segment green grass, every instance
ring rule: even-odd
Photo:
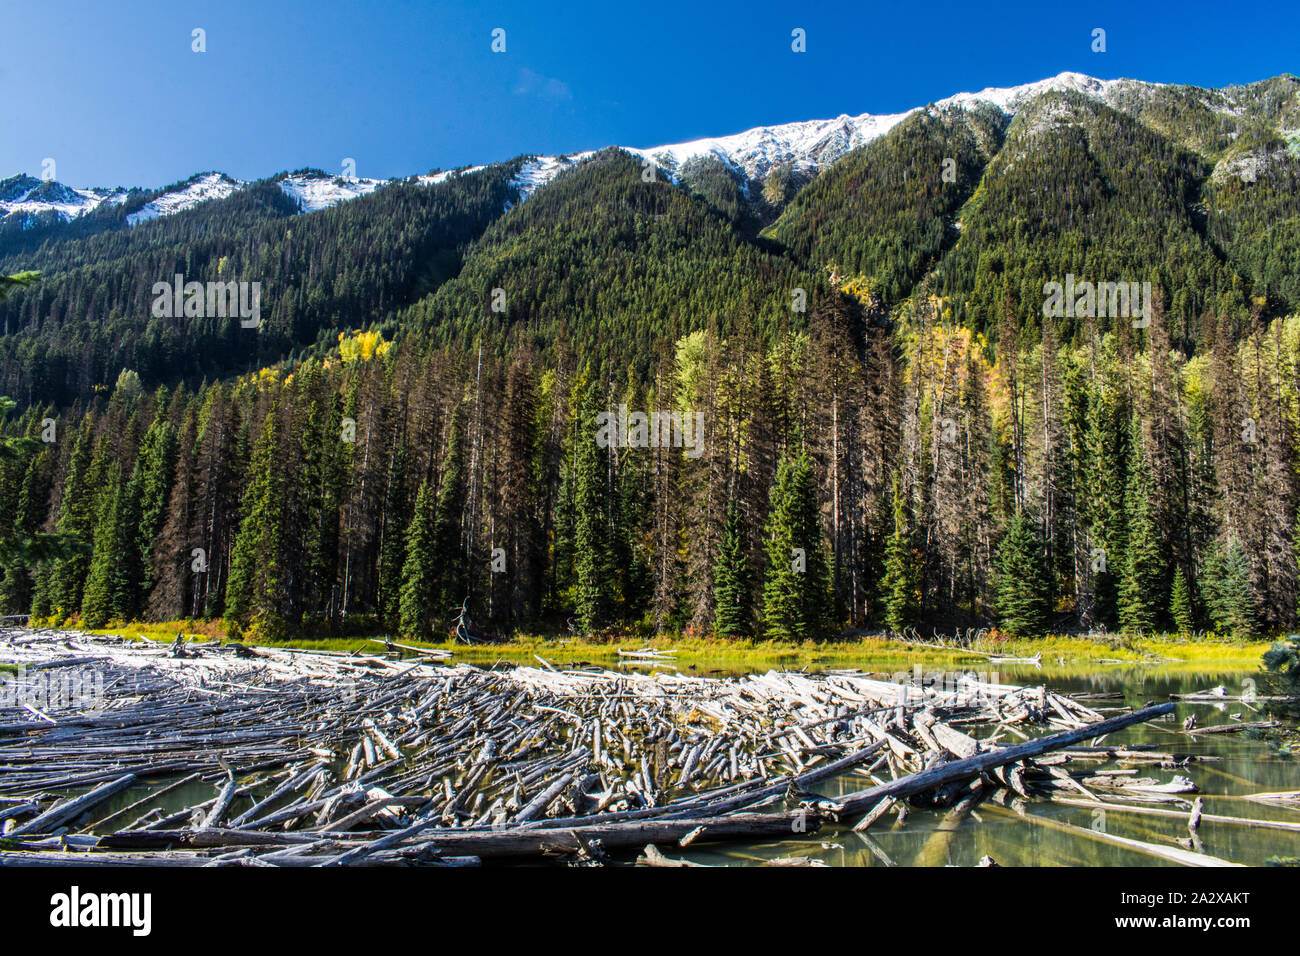
[[[583,663],[614,667],[620,660],[618,649],[633,650],[645,647],[677,651],[674,662],[682,671],[749,671],[780,668],[816,670],[853,667],[890,672],[910,670],[916,663],[928,666],[997,667],[986,655],[1029,658],[1041,653],[1043,674],[1067,674],[1119,662],[1125,665],[1208,673],[1256,669],[1270,644],[1213,637],[1191,639],[1177,634],[1136,638],[1119,635],[1088,637],[1060,635],[1034,639],[983,638],[968,649],[915,646],[875,634],[817,644],[662,636],[649,640],[633,636],[610,639],[524,635],[500,645],[467,646],[448,642],[426,642],[398,639],[402,643],[425,648],[453,650],[455,660],[488,666],[498,661],[536,665],[539,656],[557,667]],[[159,623],[134,623],[92,631],[171,643],[178,632],[196,640],[224,640],[226,630],[220,621],[175,621]],[[382,653],[383,645],[363,637],[278,641],[276,646],[300,649]]]

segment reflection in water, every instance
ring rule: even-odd
[[[828,866],[975,866],[986,855],[1003,866],[1131,866],[1176,865],[1143,851],[1103,841],[1101,833],[1171,848],[1188,837],[1186,816],[1160,817],[1057,803],[1041,798],[1025,800],[1004,791],[966,813],[910,808],[902,825],[891,810],[865,833],[825,825],[820,832],[772,842],[661,849],[669,855],[711,865],[752,865],[787,857],[806,857]],[[1252,732],[1192,737],[1182,732],[1183,719],[1194,713],[1199,726],[1262,719],[1270,715],[1247,702],[1181,703],[1167,721],[1133,726],[1104,740],[1108,744],[1148,744],[1164,752],[1216,756],[1223,759],[1167,770],[1150,763],[1136,764],[1142,775],[1168,781],[1176,774],[1190,777],[1198,787],[1206,814],[1300,822],[1300,810],[1244,800],[1245,795],[1261,792],[1300,790],[1300,765],[1277,740]],[[1150,668],[1116,668],[1046,677],[1032,667],[1002,664],[996,668],[1002,682],[1047,686],[1061,693],[1122,694],[1124,698],[1085,702],[1097,708],[1143,705],[1179,693],[1189,693],[1223,685],[1228,695],[1295,693],[1277,677],[1258,671],[1189,674]],[[1300,832],[1259,829],[1205,821],[1200,826],[1201,852],[1236,863],[1261,866],[1273,858],[1300,858]],[[174,813],[214,796],[212,784],[199,782],[181,786],[148,805]],[[830,797],[871,787],[872,781],[857,771],[819,783],[815,789]],[[156,788],[156,784],[132,788],[105,804],[105,812],[126,808]],[[1182,798],[1149,806],[1187,811],[1191,804]],[[1294,729],[1297,713],[1274,713]],[[1117,767],[1116,763],[1088,762],[1087,768]],[[873,670],[871,662],[861,662],[862,670]]]
[[[819,833],[759,844],[691,848],[676,855],[711,865],[745,865],[788,856],[806,856],[831,866],[976,866],[984,855],[1005,866],[1132,866],[1177,865],[1139,850],[1103,841],[1101,833],[1176,849],[1189,835],[1186,816],[1163,817],[1055,803],[1044,798],[1025,800],[1005,791],[966,814],[911,808],[902,824],[892,810],[863,834],[842,827],[824,826]],[[1222,757],[1214,762],[1194,762],[1175,771],[1140,763],[1141,775],[1168,781],[1176,774],[1190,777],[1197,785],[1206,814],[1300,822],[1300,811],[1244,800],[1245,795],[1269,791],[1300,790],[1300,763],[1276,740],[1251,731],[1193,737],[1182,732],[1183,719],[1194,713],[1200,726],[1268,718],[1259,705],[1237,702],[1181,703],[1166,721],[1134,726],[1105,739],[1105,744],[1149,744],[1167,752]],[[1190,675],[1147,668],[1110,668],[1096,673],[1047,678],[1048,687],[1061,693],[1122,693],[1125,698],[1096,702],[1096,706],[1134,706],[1223,685],[1228,695],[1288,693],[1278,678],[1254,670]],[[1236,863],[1264,866],[1271,858],[1300,858],[1300,833],[1204,821],[1199,829],[1202,853]],[[825,782],[817,789],[831,797],[871,786],[871,781],[856,771]],[[1045,681],[1034,669],[1004,665],[998,668],[1005,682],[1035,684]],[[1189,800],[1149,805],[1188,812]],[[1294,728],[1296,713],[1275,713]],[[1120,764],[1098,762],[1087,767],[1116,767]]]

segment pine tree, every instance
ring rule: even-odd
[[[341,440],[342,416],[341,400],[324,379],[324,371],[314,366],[299,376],[297,402],[307,407],[295,421],[293,432],[300,450],[295,459],[295,479],[290,497],[291,520],[302,546],[292,552],[296,573],[291,575],[296,591],[292,598],[295,604],[336,611],[336,591],[340,533],[340,514],[346,481],[346,462],[353,445]]]
[[[597,444],[597,416],[602,410],[594,382],[585,387],[575,442],[574,507],[574,606],[577,622],[583,630],[589,631],[605,626],[609,621],[613,605],[612,592],[616,578],[610,545],[608,451]]]
[[[819,520],[817,494],[812,462],[806,453],[786,453],[780,461],[772,493],[766,532],[767,556],[763,589],[763,629],[766,637],[776,640],[804,640],[823,636],[828,623],[830,600],[830,570]]]
[[[1088,427],[1085,439],[1088,466],[1083,507],[1088,520],[1091,551],[1088,562],[1096,569],[1093,585],[1095,623],[1110,628],[1118,623],[1118,588],[1126,563],[1125,476],[1127,429],[1120,423],[1128,421],[1117,396],[1118,386],[1111,382],[1095,384],[1090,397]]]
[[[433,553],[436,582],[434,617],[440,620],[454,613],[468,596],[469,577],[462,537],[462,522],[467,502],[466,474],[468,441],[465,408],[462,403],[453,415],[447,454],[433,518]]]
[[[132,558],[135,562],[137,605],[143,603],[143,597],[148,595],[153,585],[153,554],[155,538],[160,534],[166,514],[168,499],[174,477],[179,442],[176,429],[163,415],[161,406],[158,416],[150,426],[142,442],[130,480],[129,498],[138,514],[138,526],[135,530]]]
[[[1257,629],[1257,618],[1249,572],[1249,563],[1244,550],[1239,542],[1234,539],[1211,551],[1205,560],[1201,581],[1202,599],[1212,626],[1217,633],[1245,639],[1255,636]]]
[[[1046,566],[1045,552],[1039,523],[1029,518],[1023,510],[1013,514],[999,549],[998,562],[997,605],[1001,628],[1018,637],[1038,637],[1047,630],[1050,612],[1050,581]]]
[[[277,407],[267,413],[249,464],[250,480],[245,496],[246,510],[231,554],[230,573],[225,602],[227,617],[237,629],[254,627],[260,635],[275,636],[283,634],[289,622],[285,560],[285,525],[288,509],[281,453]],[[209,554],[208,566],[211,574],[212,560]]]
[[[382,541],[380,547],[378,589],[378,606],[380,618],[387,627],[398,628],[401,622],[401,599],[404,561],[406,549],[406,531],[410,522],[408,491],[406,489],[406,475],[408,467],[408,452],[406,443],[402,441],[393,457],[389,472],[387,489],[383,507]]]
[[[51,559],[68,555],[69,542],[57,536],[39,533],[46,515],[52,484],[55,455],[50,446],[36,442],[35,435],[40,417],[33,414],[26,439],[0,438],[0,459],[20,477],[12,501],[12,521],[0,534],[0,560],[3,564],[3,579],[0,583],[0,606],[4,613],[21,614],[31,610],[33,588],[33,572],[47,576]],[[0,397],[0,419],[14,406],[11,400]],[[37,615],[44,616],[49,610],[42,608]]]
[[[1182,568],[1175,570],[1171,592],[1170,613],[1175,627],[1180,634],[1189,634],[1194,630],[1195,622],[1195,615],[1187,580]]]
[[[78,432],[71,454],[56,526],[58,532],[80,543],[77,551],[52,563],[47,575],[41,577],[38,584],[44,592],[33,600],[57,617],[64,618],[80,610],[86,577],[89,571],[94,528],[97,516],[96,493],[101,486],[105,464],[102,454],[92,454],[92,424],[88,415]]]
[[[494,590],[499,577],[504,577],[502,616],[510,630],[540,611],[541,584],[544,568],[545,464],[543,454],[550,417],[544,403],[535,357],[526,352],[511,363],[507,372],[505,395],[499,435],[501,443],[501,481],[497,499],[501,524],[501,539],[507,558],[505,575],[492,575]]]
[[[191,603],[195,589],[192,552],[194,547],[204,545],[191,539],[190,530],[199,505],[196,445],[199,439],[199,404],[197,400],[188,403],[178,437],[174,473],[159,531],[151,543],[151,561],[148,574],[152,585],[146,605],[148,615],[153,619],[168,620],[196,613]]]
[[[427,479],[421,483],[415,502],[412,517],[405,537],[405,558],[402,570],[399,617],[402,635],[418,639],[426,639],[430,636],[432,620],[436,615],[435,604],[438,579],[433,529],[434,515],[434,495]]]
[[[751,587],[743,525],[734,495],[728,502],[726,520],[714,570],[715,635],[726,637],[748,637],[751,632]]]
[[[1149,463],[1144,454],[1138,420],[1134,417],[1129,444],[1128,485],[1125,510],[1127,519],[1125,560],[1118,595],[1119,619],[1125,631],[1135,633],[1151,633],[1158,629],[1161,609],[1167,605],[1164,595],[1164,568],[1155,513],[1156,504],[1154,484]]]
[[[129,490],[122,478],[120,466],[113,462],[108,469],[107,480],[101,494],[101,503],[94,536],[94,548],[88,576],[85,585],[81,611],[84,625],[94,628],[103,627],[112,619],[128,619],[134,611],[130,600],[133,586],[138,579],[132,556],[134,523],[131,519],[128,502]]]
[[[889,629],[899,631],[915,622],[918,611],[918,571],[913,551],[911,517],[906,496],[901,487],[901,478],[896,474],[893,485],[893,527],[886,543],[882,589],[884,608],[884,622]]]

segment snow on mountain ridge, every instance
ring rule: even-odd
[[[815,120],[760,127],[730,135],[642,149],[628,148],[628,152],[659,163],[676,172],[689,160],[708,155],[714,156],[731,167],[743,171],[749,179],[762,179],[777,165],[791,163],[799,167],[814,167],[823,165],[885,133],[914,111],[887,115],[864,114],[855,118],[844,115],[829,120]]]
[[[292,199],[300,202],[302,213],[318,211],[372,192],[386,183],[386,180],[333,176],[319,172],[304,172],[285,177],[279,184],[282,191]]]
[[[649,148],[626,148],[627,152],[659,163],[675,173],[687,160],[711,154],[751,179],[763,179],[777,165],[788,162],[801,169],[817,169],[887,133],[904,120],[925,107],[916,107],[900,113],[843,115],[831,119],[803,121],[756,128],[729,135]],[[933,104],[938,107],[954,106],[969,107],[978,102],[988,103],[1008,114],[1014,114],[1022,103],[1044,92],[1072,90],[1103,99],[1119,84],[1158,85],[1125,80],[1103,80],[1072,72],[1064,72],[1054,77],[1018,86],[1003,88],[990,87],[975,93],[959,93]]]
[[[628,153],[663,166],[674,181],[686,161],[712,155],[750,180],[762,180],[777,166],[788,163],[801,170],[814,171],[885,134],[908,117],[928,107],[917,107],[898,113],[849,115],[758,127],[733,134],[645,148],[622,147]],[[983,101],[1010,115],[1035,95],[1055,90],[1071,90],[1104,100],[1120,89],[1154,89],[1162,84],[1130,80],[1103,80],[1073,72],[1064,72],[1056,76],[1013,87],[992,87],[976,92],[959,92],[932,105],[969,107]],[[30,177],[15,177],[0,183],[0,196],[20,191],[19,199],[0,199],[0,218],[13,212],[37,213],[52,208],[65,220],[85,214],[105,201],[123,201],[125,191],[58,188],[68,191],[61,197],[31,199],[34,188],[20,189]],[[303,212],[313,212],[370,193],[386,184],[389,180],[347,179],[318,172],[293,173],[280,179],[280,188],[291,198],[301,202]],[[219,173],[207,173],[161,195],[127,218],[131,225],[187,209],[209,199],[223,198],[248,184]],[[561,172],[594,155],[594,150],[561,156],[537,156],[524,163],[513,181],[525,200]],[[460,171],[417,176],[414,181],[425,186],[442,182],[451,176],[469,174],[485,168],[477,165]]]
[[[19,175],[0,182],[0,219],[13,215],[24,217],[34,216],[51,210],[65,222],[90,212],[105,202],[113,203],[120,202],[126,197],[126,191],[121,189],[88,188],[76,189],[53,180],[45,180]]]
[[[1013,87],[999,88],[989,87],[977,93],[962,92],[944,99],[934,105],[942,107],[951,105],[966,106],[978,102],[988,102],[1011,115],[1021,103],[1034,96],[1051,91],[1073,91],[1104,99],[1113,90],[1120,85],[1135,84],[1145,87],[1155,87],[1162,84],[1127,80],[1103,80],[1073,72],[1064,72],[1054,77]]]
[[[247,184],[222,173],[210,172],[193,177],[175,189],[168,190],[147,203],[139,210],[127,216],[128,225],[133,226],[163,216],[183,211],[208,200],[224,198]]]

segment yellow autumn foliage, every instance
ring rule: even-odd
[[[345,333],[339,333],[339,347],[342,360],[346,364],[358,361],[368,361],[377,356],[384,356],[392,346],[392,342],[385,341],[381,333],[376,330],[358,332],[350,336]]]

